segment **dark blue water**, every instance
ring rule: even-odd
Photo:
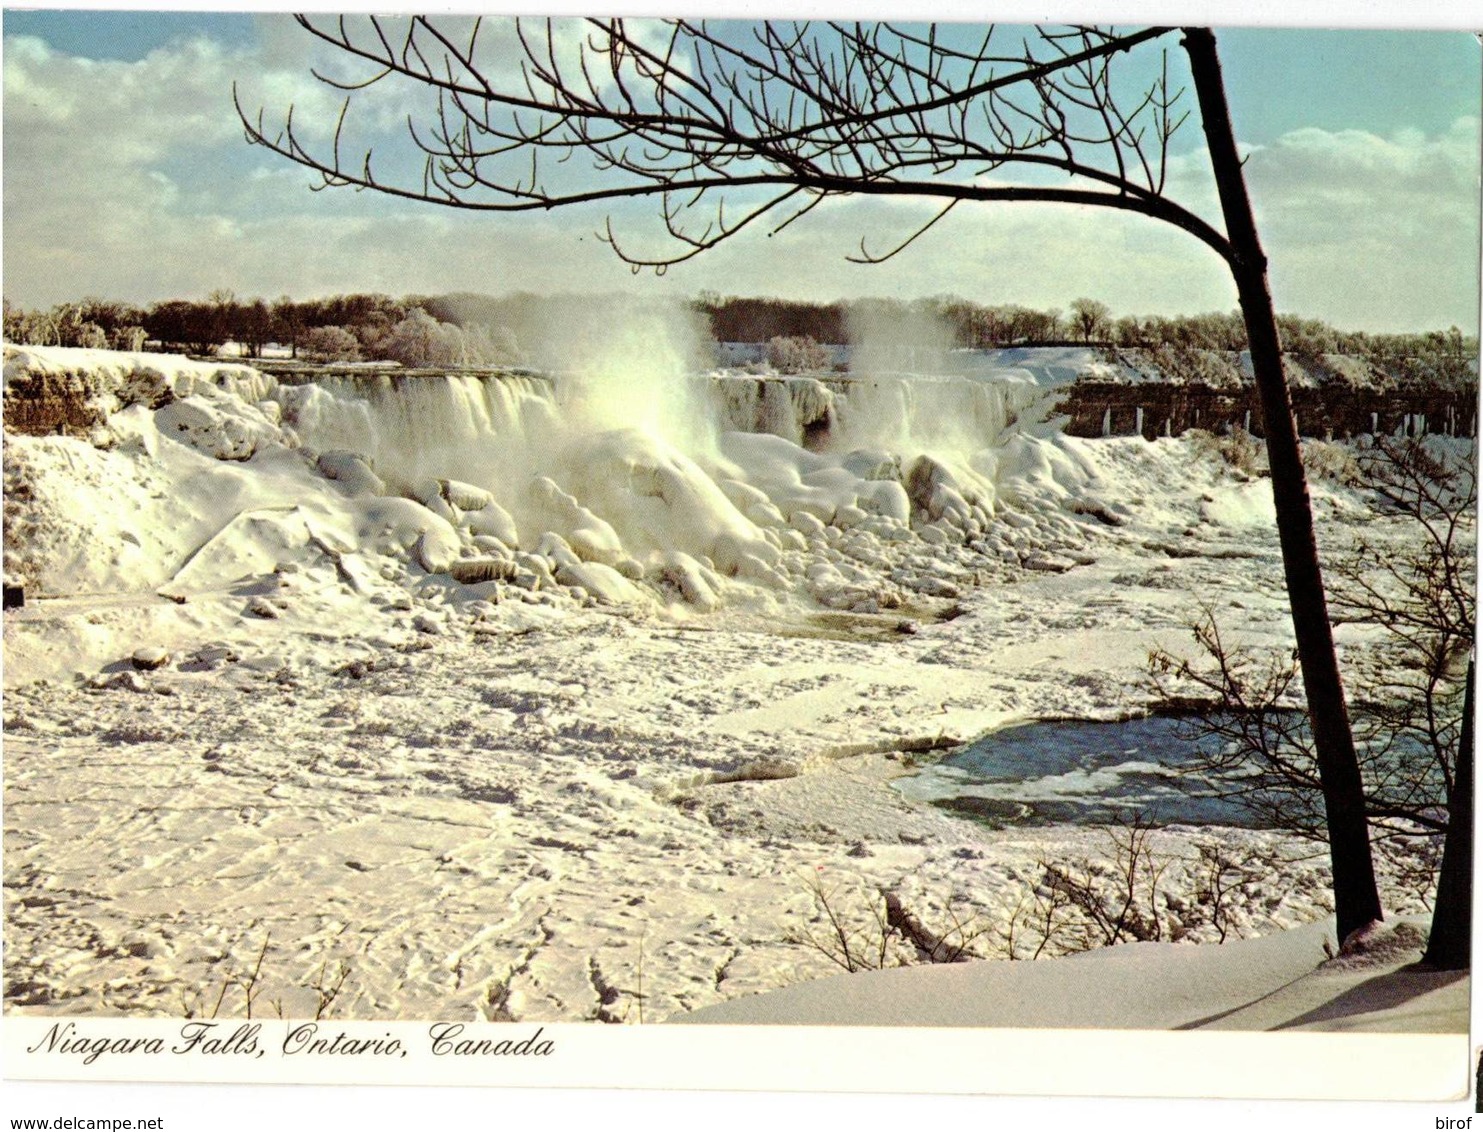
[[[985,736],[896,785],[905,795],[996,826],[1068,823],[1104,824],[1137,816],[1162,824],[1207,824],[1255,826],[1253,817],[1233,801],[1220,797],[1220,784],[1196,772],[1193,763],[1220,751],[1220,739],[1195,737],[1190,721],[1161,715],[1116,722],[1040,721],[1008,727]]]

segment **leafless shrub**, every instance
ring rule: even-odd
[[[1028,956],[1029,960],[1037,960],[1049,950],[1053,956],[1087,949],[1085,934],[1077,931],[1071,902],[1065,893],[1056,885],[1041,883],[1022,894],[1007,922],[1000,932],[1000,955],[1009,960],[1025,959],[1020,947],[1034,945]]]
[[[350,965],[346,959],[336,958],[334,968],[330,969],[330,957],[326,956],[321,965],[312,988],[315,992],[317,1001],[313,1020],[322,1020],[341,993],[350,973]]]
[[[915,963],[953,963],[981,957],[975,945],[990,934],[992,925],[979,915],[969,916],[950,906],[944,912],[948,923],[942,932],[930,927],[905,907],[898,893],[857,887],[853,893],[843,894],[840,886],[827,889],[821,877],[812,873],[804,881],[814,901],[817,919],[785,934],[787,942],[802,944],[821,954],[848,972],[883,969]]]
[[[1402,911],[1407,910],[1405,904],[1416,910],[1432,911],[1443,852],[1442,839],[1418,831],[1419,836],[1376,839],[1375,847],[1378,868],[1388,888],[1399,895]]]
[[[207,1009],[204,1001],[198,994],[183,997],[184,1017],[213,1019],[217,1018],[226,1004],[229,994],[234,990],[240,992],[242,999],[241,1011],[247,1019],[252,1020],[254,1005],[262,990],[260,983],[263,965],[270,943],[270,935],[266,934],[251,966],[224,976],[215,999]]]
[[[1111,851],[1109,857],[1095,861],[1084,857],[1062,862],[1040,861],[1046,887],[1060,894],[1069,906],[1079,912],[1091,946],[1110,945],[1128,941],[1157,941],[1163,939],[1161,880],[1170,863],[1154,856],[1150,839],[1156,827],[1136,814],[1128,824],[1110,829]]]
[[[949,922],[946,930],[940,934],[927,926],[905,907],[896,892],[882,892],[888,925],[914,947],[919,961],[933,963],[954,963],[980,957],[972,950],[972,944],[990,932],[990,924],[980,916],[965,916],[950,905],[944,911]]]
[[[1345,485],[1358,485],[1361,481],[1361,469],[1352,445],[1346,443],[1311,439],[1305,439],[1302,443],[1301,452],[1303,465],[1310,482],[1321,481]]]
[[[1233,894],[1249,877],[1242,863],[1230,849],[1217,843],[1207,843],[1196,846],[1196,868],[1197,886],[1194,893],[1196,907],[1202,910],[1217,934],[1217,942],[1224,943],[1233,926],[1231,900]]]
[[[884,900],[865,900],[863,909],[848,909],[837,888],[827,890],[821,877],[816,874],[805,877],[805,882],[822,922],[814,921],[784,935],[787,941],[810,947],[850,973],[866,970],[877,970],[902,964],[893,957],[892,939],[896,931],[889,922]]]
[[[1187,435],[1198,453],[1218,459],[1235,471],[1249,478],[1255,478],[1268,474],[1265,446],[1245,429],[1238,426],[1224,434],[1192,429]]]
[[[255,1009],[268,984],[264,969],[271,942],[271,935],[267,933],[249,964],[224,975],[213,999],[205,997],[199,992],[181,993],[182,1014],[189,1019],[215,1019],[225,1014],[253,1019]],[[315,1021],[324,1019],[343,992],[352,971],[348,959],[326,955],[308,989],[313,991],[316,1003],[313,1015]],[[279,1018],[286,1017],[282,995],[267,1001]]]
[[[1390,540],[1363,539],[1333,563],[1331,608],[1337,620],[1373,629],[1348,658],[1353,724],[1370,825],[1376,836],[1410,838],[1423,831],[1444,833],[1454,787],[1454,763],[1460,743],[1468,656],[1474,639],[1476,490],[1472,461],[1457,459],[1419,439],[1378,438],[1354,458],[1359,485],[1370,493]],[[1316,755],[1304,712],[1296,655],[1283,650],[1246,648],[1227,640],[1208,607],[1191,627],[1198,658],[1189,661],[1159,649],[1150,655],[1149,669],[1155,692],[1164,702],[1196,706],[1190,732],[1221,740],[1196,768],[1266,824],[1322,840],[1327,833]]]

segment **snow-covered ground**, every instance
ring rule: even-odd
[[[261,961],[254,991],[289,1015],[379,1018],[653,1021],[837,973],[820,940],[829,907],[868,936],[877,890],[889,891],[916,920],[988,959],[1041,958],[907,973],[912,977],[1041,980],[1040,968],[1090,973],[1092,958],[1047,964],[1075,935],[1035,932],[1029,916],[1046,862],[1113,859],[1119,832],[1087,827],[988,827],[912,799],[892,782],[948,743],[1015,719],[1120,717],[1145,705],[1148,650],[1188,648],[1188,623],[1206,606],[1255,643],[1289,639],[1267,483],[1225,462],[1208,439],[1071,439],[1060,434],[1023,371],[948,380],[686,379],[656,341],[552,382],[536,377],[342,378],[283,385],[253,370],[159,357],[5,347],[7,391],[44,373],[98,410],[88,435],[5,436],[5,569],[27,592],[3,622],[7,1012],[176,1016],[242,1009],[240,976]],[[1322,848],[1277,831],[1171,827],[1149,841],[1161,878],[1159,951],[1139,951],[1138,970],[1238,952],[1214,941],[1273,935],[1331,912]],[[1348,489],[1317,483],[1314,499],[1326,547],[1379,524]],[[1380,861],[1387,909],[1425,917],[1431,882],[1408,857]],[[1202,845],[1239,863],[1219,916],[1200,902]],[[1465,983],[1446,982],[1444,1004],[1416,1028],[1465,1025]],[[1271,970],[1322,961],[1321,925],[1289,944]],[[884,961],[914,957],[897,938]],[[1036,1024],[1029,1010],[991,1023]]]
[[[1266,936],[1201,947],[1143,941],[1083,952],[1056,962],[938,964],[844,975],[709,1007],[678,1020],[719,1024],[948,1026],[1130,1030],[1307,1030],[1384,1033],[1461,1033],[1467,1030],[1469,993],[1467,973],[1415,969],[1416,952],[1425,929],[1424,921],[1403,920],[1380,927],[1368,949],[1352,942],[1353,954],[1332,955],[1333,920],[1326,919]]]

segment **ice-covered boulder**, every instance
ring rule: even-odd
[[[588,561],[559,567],[556,572],[556,581],[563,585],[576,587],[588,593],[602,605],[621,605],[640,604],[646,601],[643,593],[614,569],[601,563]]]
[[[434,574],[447,573],[461,552],[461,544],[455,531],[445,523],[436,523],[428,526],[418,537],[413,549],[413,557],[427,573]]]
[[[474,512],[486,507],[494,502],[493,495],[488,491],[475,485],[452,479],[443,479],[438,481],[441,495],[452,505],[465,512]]]
[[[881,449],[855,449],[847,454],[841,461],[843,467],[862,480],[871,481],[895,481],[899,483],[902,477],[902,470],[899,456]]]
[[[216,459],[231,460],[247,460],[262,448],[282,440],[279,431],[256,406],[230,397],[194,394],[171,402],[156,412],[156,424],[162,436],[170,437]]]
[[[494,538],[508,547],[515,547],[519,542],[517,527],[515,521],[508,511],[491,497],[478,508],[466,510],[461,519],[476,538],[481,536]]]
[[[491,581],[509,581],[513,579],[517,570],[515,563],[507,559],[491,557],[462,558],[452,563],[447,572],[456,581],[463,584],[476,584]]]
[[[689,555],[677,551],[665,556],[662,568],[662,577],[679,591],[685,602],[703,611],[709,612],[720,604],[720,579]]]
[[[145,671],[159,669],[168,664],[171,658],[167,650],[159,646],[147,645],[136,649],[131,656],[131,662],[134,668]]]
[[[870,514],[884,517],[901,526],[905,526],[910,523],[911,507],[910,498],[902,484],[893,480],[873,480],[861,484],[857,497],[857,504],[859,509]]]
[[[591,511],[549,477],[539,475],[532,481],[529,493],[531,502],[544,521],[540,524],[551,531],[565,532],[565,540],[580,559],[610,566],[624,556],[624,548],[617,534],[608,522]]]
[[[548,531],[543,533],[536,546],[536,555],[555,566],[573,565],[580,561],[574,550],[561,535],[553,531]]]
[[[905,489],[913,508],[913,518],[950,525],[961,530],[966,529],[971,520],[987,521],[995,504],[995,488],[990,481],[960,461],[952,465],[928,455],[921,455],[911,466],[905,479]]]
[[[342,450],[333,450],[320,454],[316,463],[320,472],[328,478],[340,482],[351,495],[386,495],[386,485],[359,454]]]

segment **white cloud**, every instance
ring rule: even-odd
[[[261,75],[269,88],[308,100],[319,118],[327,107],[311,79],[266,68],[254,52],[228,51],[210,40],[196,39],[158,49],[137,62],[90,60],[55,51],[38,38],[5,38],[5,273],[8,296],[27,304],[45,304],[91,292],[146,299],[167,294],[211,263],[219,287],[242,223],[232,209],[244,203],[235,189],[250,163],[231,98],[232,79],[243,74]]]
[[[222,49],[208,40],[195,40],[173,49],[157,51],[138,63],[84,59],[56,52],[39,39],[18,36],[5,40],[5,146],[21,146],[26,153],[38,148],[48,153],[69,152],[74,160],[151,161],[180,146],[209,146],[223,142],[231,133],[231,121],[218,110],[231,105],[219,83],[226,57]]]
[[[1018,204],[967,204],[887,265],[865,268],[843,262],[866,235],[872,249],[888,247],[932,214],[931,203],[875,199],[833,201],[774,238],[759,227],[659,279],[633,277],[594,236],[606,213],[601,207],[515,217],[456,213],[343,191],[309,193],[310,174],[244,142],[230,99],[232,78],[251,78],[243,102],[272,111],[297,103],[296,123],[324,138],[338,111],[338,96],[315,83],[308,72],[334,54],[279,18],[263,17],[259,50],[231,52],[203,40],[176,44],[133,64],[73,59],[24,36],[5,40],[5,267],[7,295],[25,305],[42,305],[91,293],[144,301],[229,287],[244,295],[317,294],[336,291],[559,290],[638,288],[683,295],[703,289],[814,298],[957,293],[979,300],[1063,307],[1079,294],[1103,299],[1120,312],[1165,313],[1233,307],[1234,291],[1219,259],[1186,234],[1147,219],[1101,210]],[[1279,307],[1351,326],[1385,328],[1475,324],[1477,307],[1478,121],[1471,118],[1439,137],[1299,130],[1249,154],[1247,169]],[[1172,158],[1169,194],[1208,218],[1217,216],[1212,183],[1202,153]],[[619,235],[636,244],[657,229],[654,200],[616,207]],[[373,87],[363,120],[374,129],[405,112],[405,104]]]
[[[1355,130],[1328,132],[1315,129],[1298,130],[1251,154],[1247,174],[1271,263],[1274,290],[1279,307],[1347,323],[1388,327],[1476,325],[1478,306],[1479,194],[1479,120],[1462,118],[1444,135],[1429,137],[1411,130],[1386,138]]]

